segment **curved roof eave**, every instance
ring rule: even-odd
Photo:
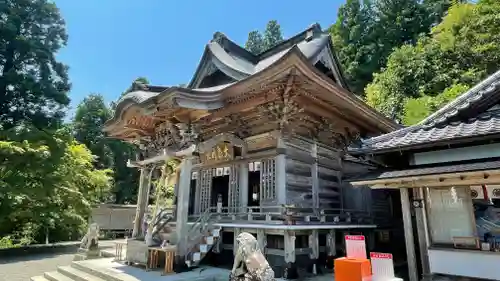
[[[331,87],[335,87],[338,91],[342,91],[344,95],[338,95],[343,99],[354,104],[366,114],[379,120],[383,124],[385,129],[390,131],[401,128],[401,125],[398,124],[377,111],[373,108],[368,105],[354,94],[332,83],[330,78],[329,78],[315,67],[309,63],[308,59],[304,56],[297,46],[294,46],[289,52],[289,54],[292,53],[298,56],[300,60],[303,64],[309,71],[317,76]]]
[[[345,95],[340,95],[345,100],[354,104],[365,112],[379,120],[383,120],[384,127],[388,130],[397,128],[397,124],[391,120],[377,112],[351,93],[345,91],[330,83],[328,78],[322,73],[309,63],[309,61],[296,45],[295,45],[278,59],[261,71],[236,82],[227,84],[222,87],[218,86],[204,89],[194,89],[179,87],[172,87],[149,98],[139,103],[134,103],[141,107],[146,104],[156,103],[167,98],[171,98],[176,105],[187,108],[209,110],[223,107],[222,96],[222,92],[238,87],[242,87],[253,80],[262,80],[260,78],[287,61],[295,57],[311,72],[317,75],[330,86],[343,91]],[[115,115],[113,119],[117,121],[116,117],[121,116],[122,112],[115,111]]]

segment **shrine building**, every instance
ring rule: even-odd
[[[141,181],[136,225],[142,221],[151,183],[151,174],[172,157],[181,160],[180,172],[175,190],[176,199],[175,230],[180,243],[188,243],[193,228],[209,224],[220,227],[222,240],[209,249],[221,265],[232,266],[233,255],[236,248],[234,238],[243,231],[255,234],[277,276],[291,278],[300,267],[309,270],[344,253],[343,235],[359,233],[367,237],[368,248],[391,247],[388,237],[396,237],[402,233],[402,228],[393,228],[392,220],[401,217],[398,194],[388,190],[372,190],[367,187],[354,187],[344,179],[372,170],[373,163],[351,156],[346,147],[357,147],[365,139],[394,131],[401,127],[371,108],[349,90],[330,38],[317,23],[259,55],[252,54],[220,33],[207,43],[191,80],[187,86],[164,87],[135,83],[132,90],[118,101],[114,115],[105,125],[104,130],[108,136],[137,145],[140,149],[136,159],[130,159],[129,166],[141,170]],[[184,256],[189,267],[204,261],[198,254],[199,248],[188,247]]]

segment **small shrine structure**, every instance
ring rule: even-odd
[[[375,243],[376,216],[391,208],[389,201],[378,205],[369,188],[354,188],[345,182],[345,178],[373,168],[373,164],[353,157],[347,153],[347,146],[358,146],[361,139],[387,133],[399,128],[397,124],[377,112],[349,91],[329,36],[317,23],[259,55],[254,55],[219,33],[207,44],[192,79],[187,86],[164,87],[135,83],[132,90],[118,101],[113,118],[106,123],[104,130],[108,136],[135,144],[141,149],[136,159],[130,159],[129,166],[138,168],[141,172],[139,198],[134,235],[138,235],[145,211],[150,185],[151,171],[171,158],[181,159],[180,172],[175,190],[176,199],[175,228],[178,239],[178,260],[191,266],[199,263],[205,250],[192,246],[194,230],[208,224],[220,227],[221,239],[207,250],[216,252],[218,262],[231,265],[238,234],[244,231],[255,235],[277,277],[294,277],[297,267],[314,268],[337,256],[343,246],[343,233],[352,232],[365,233],[370,243]],[[391,216],[389,211],[383,217]]]

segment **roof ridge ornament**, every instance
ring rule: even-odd
[[[218,31],[213,34],[213,39],[212,37],[211,42],[215,42],[221,44],[222,44],[224,39],[227,39],[227,36],[223,33],[219,31]]]
[[[148,88],[147,84],[146,84],[139,80],[135,80],[132,84],[132,88],[131,86],[132,91],[149,91],[149,86]]]

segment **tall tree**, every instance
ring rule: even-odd
[[[252,31],[248,34],[248,38],[245,44],[245,48],[250,52],[256,55],[260,54],[264,49],[264,45],[262,36],[260,32],[256,30],[253,31]]]
[[[371,81],[373,72],[380,67],[380,57],[378,51],[378,45],[374,38],[374,29],[375,19],[373,15],[373,8],[370,0],[349,0],[339,8],[338,15],[336,23],[329,28],[329,31],[332,36],[332,41],[336,50],[345,75],[351,89],[356,93],[362,93],[367,81]]]
[[[245,44],[245,48],[253,54],[257,55],[275,46],[282,41],[283,41],[283,37],[280,25],[278,24],[276,20],[272,20],[267,23],[266,28],[263,36],[261,32],[256,30],[252,31],[248,34],[248,38]]]
[[[113,173],[114,185],[112,189],[115,203],[131,203],[135,202],[137,192],[139,175],[137,169],[132,169],[126,166],[127,161],[134,158],[136,149],[133,145],[117,140],[107,138],[102,130],[104,124],[112,115],[112,109],[107,106],[102,95],[98,94],[91,94],[84,99],[78,106],[73,123],[73,127],[75,138],[80,142],[86,145],[96,158],[94,164],[99,168],[113,169]],[[137,78],[142,82],[147,82],[147,78]],[[125,93],[130,90],[129,88]]]
[[[6,129],[14,127],[23,120],[29,119],[35,125],[39,127],[56,126],[61,123],[64,114],[63,110],[69,103],[68,91],[70,87],[67,74],[67,67],[56,60],[55,54],[66,44],[67,38],[64,22],[55,4],[47,0],[5,0],[0,3],[0,127]]]
[[[79,142],[84,144],[97,158],[95,163],[98,168],[110,167],[112,164],[112,157],[108,142],[102,130],[104,123],[111,118],[111,110],[107,107],[102,95],[98,94],[91,94],[85,98],[78,106],[73,121],[73,126],[75,134],[75,139]]]
[[[493,0],[482,0],[475,4],[459,4],[451,7],[442,22],[433,29],[430,37],[422,37],[415,46],[407,45],[395,49],[388,59],[387,67],[380,73],[375,75],[374,81],[367,88],[367,99],[368,103],[387,115],[410,124],[414,124],[435,110],[490,74],[498,70],[500,63],[500,11],[500,2]],[[417,103],[432,101],[420,106]]]
[[[280,26],[276,20],[272,20],[267,23],[266,28],[264,34],[264,38],[263,42],[264,50],[266,50],[270,49],[280,43],[283,39],[282,31]]]
[[[329,30],[332,36],[333,43],[338,53],[340,61],[344,69],[350,88],[359,95],[364,95],[364,87],[373,80],[373,75],[386,65],[387,59],[394,49],[405,44],[415,44],[421,34],[427,34],[433,25],[441,18],[445,11],[439,3],[443,4],[447,0],[428,0],[423,2],[419,0],[348,0],[339,10],[337,21]]]

